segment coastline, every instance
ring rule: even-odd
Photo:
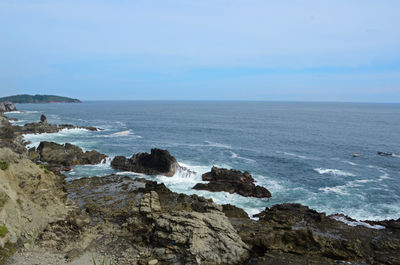
[[[165,185],[142,179],[134,179],[120,175],[113,175],[101,178],[93,177],[65,182],[65,177],[59,175],[63,180],[62,189],[66,190],[66,200],[75,200],[74,220],[65,219],[66,210],[58,219],[66,221],[67,227],[51,221],[36,240],[42,249],[49,253],[70,254],[65,263],[77,261],[100,249],[100,256],[109,255],[120,264],[146,264],[155,258],[161,264],[287,264],[291,262],[315,262],[319,264],[332,264],[338,261],[355,262],[380,262],[384,264],[396,264],[399,259],[400,220],[394,221],[368,222],[372,225],[378,225],[386,229],[374,229],[360,225],[351,226],[298,204],[282,204],[267,208],[258,221],[250,219],[243,210],[234,206],[219,206],[208,200],[194,195],[190,196],[170,191]],[[192,233],[198,233],[202,237],[198,226],[186,225],[197,220],[208,220],[209,227],[201,244],[197,245],[190,238]],[[77,253],[76,248],[91,238],[109,238],[120,234],[106,246],[96,243],[88,244],[84,247],[85,251]],[[28,243],[22,247],[16,256],[11,258],[11,264],[18,264],[26,253],[34,253],[33,246]],[[7,141],[12,150],[21,153],[21,157],[25,157],[20,136],[14,136]],[[205,248],[203,244],[218,245],[222,243],[226,246],[216,251]],[[121,236],[129,240],[123,240],[123,244],[129,251],[121,247],[115,249],[115,245],[122,240]],[[389,248],[383,244],[385,239],[393,244]],[[127,259],[123,256],[128,252],[135,258]],[[219,222],[229,229],[220,230]],[[62,241],[67,241],[61,248],[58,244]],[[95,232],[100,228],[108,233]],[[109,189],[116,184],[120,189]],[[55,231],[64,236],[53,236]],[[118,206],[124,201],[130,205]],[[342,216],[348,223],[353,220]],[[73,230],[72,237],[65,237]],[[236,239],[228,242],[226,237]],[[187,246],[193,246],[188,251]]]

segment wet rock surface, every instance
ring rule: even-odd
[[[153,148],[155,149],[151,149],[151,153],[140,153],[134,154],[131,158],[127,158],[122,156],[117,156],[112,160],[111,165],[114,169],[129,171],[151,175],[158,175],[173,176],[179,167],[177,160],[166,150],[159,149]]]
[[[252,176],[247,172],[242,172],[237,170],[231,169],[230,170],[222,168],[213,167],[210,172],[208,172],[202,175],[202,181],[209,181],[209,183],[199,183],[194,186],[193,189],[202,190],[206,190],[210,191],[215,192],[223,191],[231,193],[237,193],[243,196],[248,197],[267,198],[271,197],[271,193],[265,188],[254,184],[254,180]]]
[[[258,256],[256,264],[334,264],[348,262],[347,264],[400,264],[400,230],[387,227],[386,229],[373,229],[361,225],[355,226],[350,226],[300,204],[279,204],[265,210],[259,215],[259,221],[240,219],[233,220],[234,227],[238,230],[241,237],[252,249],[254,254]]]

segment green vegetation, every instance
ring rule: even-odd
[[[50,172],[45,166],[45,165],[42,164],[39,166],[42,170],[43,168],[43,171],[47,174],[51,173]]]
[[[11,255],[15,253],[16,250],[15,249],[13,246],[13,244],[9,242],[8,241],[2,249],[0,246],[0,264],[5,264],[8,259]]]
[[[115,265],[115,263],[111,260],[108,261],[106,257],[105,256],[101,262],[97,264],[95,259],[92,255],[92,259],[93,265]]]
[[[0,102],[5,101],[10,101],[13,103],[50,103],[57,102],[62,103],[60,102],[69,103],[78,103],[82,102],[80,100],[67,97],[58,96],[54,95],[32,95],[24,94],[22,95],[17,95],[6,97],[4,97],[0,98]]]
[[[8,232],[8,231],[7,227],[3,226],[0,226],[0,237],[4,237]]]
[[[5,161],[0,161],[0,169],[3,170],[7,170],[9,166],[9,164]]]

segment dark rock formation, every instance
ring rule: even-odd
[[[40,118],[40,122],[42,123],[46,123],[47,121],[47,119],[45,115],[43,113]]]
[[[389,225],[384,229],[375,229],[361,225],[350,226],[300,204],[280,204],[266,209],[258,215],[259,221],[244,219],[232,223],[241,236],[242,240],[252,247],[253,253],[258,256],[256,264],[334,264],[346,262],[361,264],[400,264],[400,229]]]
[[[243,196],[248,197],[267,198],[271,197],[271,193],[265,188],[254,184],[254,180],[251,175],[247,172],[243,172],[236,170],[231,169],[231,170],[221,168],[213,167],[210,172],[208,172],[202,175],[202,181],[210,181],[207,184],[201,183],[196,184],[192,189],[203,190],[208,190],[214,192],[224,191],[231,193],[237,193]]]
[[[43,113],[40,118],[40,121],[36,123],[28,123],[23,126],[14,126],[15,131],[19,134],[29,134],[50,133],[55,133],[60,131],[64,129],[84,129],[90,131],[98,131],[102,130],[102,129],[91,126],[76,126],[69,124],[59,124],[61,125],[52,124],[48,123],[46,117]]]
[[[129,171],[151,175],[158,175],[173,176],[179,167],[177,160],[166,150],[159,149],[153,148],[155,149],[151,149],[151,153],[139,153],[135,154],[129,159],[125,157],[121,156],[117,156],[112,160],[111,165],[114,169]]]
[[[4,102],[0,102],[0,113],[6,112],[15,111],[17,110],[13,103],[8,101]]]
[[[223,206],[222,204],[223,211],[227,217],[232,218],[249,218],[248,214],[242,209],[233,205],[229,204],[224,204]]]
[[[47,142],[45,141],[40,143],[36,151],[37,155],[36,156],[31,148],[28,153],[30,158],[34,160],[39,158],[41,162],[45,162],[54,165],[70,166],[80,164],[97,164],[103,162],[107,156],[96,151],[89,151],[83,152],[81,148],[77,146],[67,143],[65,145],[61,145],[53,142]]]
[[[382,152],[381,151],[377,152],[378,155],[383,156],[391,156],[394,154],[387,152]]]

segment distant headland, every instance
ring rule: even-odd
[[[3,102],[8,101],[14,103],[80,103],[82,102],[78,99],[74,99],[72,98],[53,95],[33,95],[24,94],[20,95],[16,95],[5,97],[0,98],[0,102]]]

